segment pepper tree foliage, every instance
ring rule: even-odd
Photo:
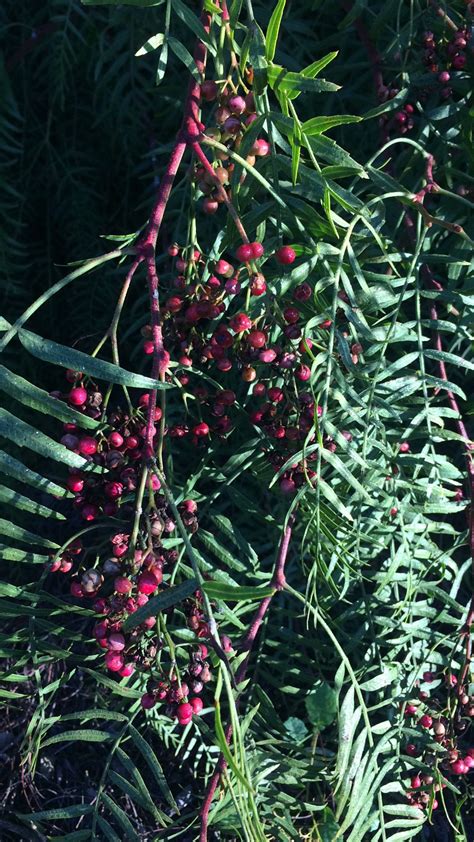
[[[297,839],[396,840],[432,837],[430,827],[450,822],[457,841],[469,839],[469,775],[452,768],[469,750],[472,563],[468,522],[472,476],[465,419],[472,409],[468,386],[473,309],[469,213],[472,207],[471,8],[464,3],[259,3],[221,4],[184,2],[7,2],[0,9],[3,39],[1,144],[6,188],[1,201],[3,303],[0,431],[2,436],[2,655],[9,778],[0,823],[4,839]],[[159,541],[162,551],[178,551],[147,611],[158,620],[143,636],[148,654],[128,678],[107,672],[91,631],[100,617],[90,599],[70,595],[70,577],[101,571],[113,537],[137,526],[136,547],[144,553],[157,499],[150,486],[126,489],[118,508],[82,521],[66,485],[69,468],[81,469],[90,483],[93,464],[61,443],[63,423],[76,423],[106,451],[107,413],[82,414],[57,397],[69,391],[65,369],[84,372],[84,384],[141,421],[143,447],[151,428],[138,396],[158,386],[165,420],[152,440],[164,463],[148,451],[137,455],[141,475],[162,478],[163,505],[175,520],[185,498],[197,502],[199,523],[194,535],[181,526]],[[154,257],[139,252],[182,118],[189,76],[200,84],[204,43],[207,77],[239,96],[253,91],[257,118],[232,133],[216,127],[216,100],[201,102],[199,145],[209,161],[231,169],[229,190],[238,225],[222,201],[214,215],[202,211],[215,185],[196,173],[196,149],[186,150],[169,198]],[[141,708],[150,670],[184,670],[196,637],[185,602],[198,586],[207,599],[200,617],[212,677],[203,694],[204,710],[183,728],[163,705]],[[237,268],[243,228],[265,253],[242,268],[239,292],[219,284],[224,309],[185,325],[188,362],[173,331],[181,318],[167,307],[177,272],[167,247],[180,244],[190,307],[223,258]],[[124,279],[137,254],[157,265],[167,367],[152,346],[153,370],[142,344],[150,338],[150,301],[143,261],[133,280],[118,323],[119,356],[102,338],[109,328]],[[235,329],[230,370],[201,352],[219,326],[243,311],[265,335],[265,347],[277,348],[276,362],[263,362]],[[258,383],[284,391],[283,404],[261,421]],[[66,576],[52,571],[79,532],[84,547]],[[227,429],[213,410],[221,389],[236,392]],[[293,247],[297,260],[284,267],[273,255],[283,244]],[[248,158],[257,138],[267,140],[269,154]],[[250,294],[256,272],[266,277],[263,295]],[[298,429],[282,445],[275,427]],[[204,421],[211,433],[193,437],[192,429]],[[192,432],[173,439],[169,429],[182,426]],[[138,571],[125,560],[123,572],[133,578]],[[297,380],[302,365],[310,378]]]

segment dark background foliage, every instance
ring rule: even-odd
[[[4,0],[0,9],[0,173],[0,240],[1,314],[10,322],[66,272],[68,263],[102,253],[110,244],[100,236],[137,232],[146,221],[168,152],[180,122],[186,70],[171,52],[165,78],[155,87],[156,58],[134,58],[135,51],[155,32],[162,30],[163,7],[84,6],[77,0]],[[338,650],[309,614],[285,596],[265,630],[249,705],[261,703],[250,736],[252,770],[266,772],[260,806],[271,839],[334,839],[333,797],[327,785],[326,760],[340,749],[342,731],[330,730],[318,746],[305,739],[315,723],[307,695],[340,674],[340,724],[357,721],[347,676],[340,673],[341,651],[350,659],[362,683],[394,664],[406,664],[386,696],[370,694],[370,715],[376,726],[393,719],[434,649],[439,667],[461,664],[458,631],[473,588],[466,555],[466,511],[427,507],[412,477],[430,477],[424,458],[412,456],[400,493],[408,511],[405,535],[387,535],[386,501],[359,515],[358,534],[349,531],[334,511],[324,511],[326,533],[316,534],[310,501],[304,513],[300,547],[291,555],[287,575],[294,588],[308,595],[308,605],[320,607],[341,646]],[[1,839],[82,839],[74,814],[50,815],[39,831],[20,817],[35,811],[61,809],[113,794],[126,819],[108,806],[113,831],[102,816],[96,839],[127,838],[127,819],[140,840],[174,838],[172,831],[157,834],[157,819],[117,781],[136,765],[159,810],[174,818],[174,807],[139,737],[129,737],[110,781],[98,760],[104,746],[93,742],[55,742],[39,752],[46,723],[56,735],[56,719],[88,708],[109,710],[111,721],[83,727],[107,728],[113,742],[140,693],[133,689],[116,694],[82,667],[95,668],[89,645],[81,640],[88,623],[78,610],[52,632],[46,615],[38,624],[7,613],[3,644],[9,675],[28,675],[25,697],[7,698],[0,741],[4,816],[0,819]],[[287,3],[277,57],[289,70],[297,70],[333,49],[340,52],[325,75],[342,86],[340,91],[297,101],[301,120],[320,113],[364,115],[379,104],[374,83],[374,62],[354,22],[360,13],[380,56],[385,81],[405,90],[413,102],[425,88],[421,32],[440,28],[440,18],[430,4],[387,1],[351,4],[298,0]],[[454,83],[454,96],[445,104],[430,88],[410,136],[436,156],[436,177],[447,193],[428,197],[429,212],[469,229],[473,178],[471,87],[468,76]],[[124,269],[107,265],[49,300],[28,325],[46,338],[91,352],[109,323]],[[425,248],[431,266],[446,286],[446,350],[469,359],[469,327],[472,321],[471,241],[434,225]],[[234,492],[218,503],[217,514],[231,519],[245,543],[257,547],[260,564],[253,579],[269,571],[283,509],[265,489],[259,464],[236,482]],[[145,732],[185,818],[197,809],[214,750],[197,743],[182,745],[176,732],[162,724]],[[376,118],[333,131],[330,136],[364,166],[382,146],[383,129]],[[146,367],[139,353],[138,329],[146,320],[147,297],[143,279],[138,279],[123,325],[123,357],[135,371]],[[403,207],[386,201],[372,221],[387,250],[403,259],[412,248],[403,227]],[[462,442],[452,436],[431,439],[424,427],[419,433],[420,449],[428,441],[453,487],[464,483]],[[383,161],[393,156],[389,171],[412,195],[424,184],[424,161],[407,145],[383,154]],[[188,184],[184,168],[160,234],[162,247],[185,239],[187,219],[182,210]],[[46,389],[57,388],[56,371],[10,345],[6,362],[18,373]],[[464,807],[464,829],[455,837],[441,811],[419,832],[424,840],[469,840],[469,816]],[[415,413],[408,397],[395,420],[381,412],[383,446],[394,446]],[[393,313],[397,301],[376,293],[360,303],[373,328]],[[210,549],[213,565],[226,568],[226,535],[212,520],[212,509],[203,524],[215,537]],[[340,182],[366,201],[392,189],[371,173],[371,179]],[[467,393],[459,402],[464,415],[472,413],[472,371],[453,367],[449,377]],[[235,814],[228,796],[215,830],[215,839],[236,839]],[[51,658],[40,680],[36,659],[37,638],[50,633]],[[10,565],[3,579],[13,587],[22,587],[32,575]],[[417,319],[412,300],[402,299],[399,322],[412,328]],[[447,793],[448,812],[456,825],[468,788],[460,796]],[[172,33],[192,50],[193,34],[174,16]],[[265,31],[273,3],[255,3],[256,16]],[[48,587],[53,599],[49,611],[66,595],[66,585],[55,582]],[[348,404],[363,393],[363,385],[346,377]],[[298,802],[305,798],[325,811],[299,816]],[[354,245],[358,258],[375,244],[368,232]],[[386,366],[411,349],[397,344],[387,349]],[[335,489],[346,502],[358,498],[342,478]],[[358,424],[341,403],[339,428]],[[426,540],[418,537],[413,512],[429,525]],[[212,473],[200,487],[212,496],[217,481]],[[370,285],[377,283],[375,262],[364,265]],[[380,480],[390,459],[380,456],[374,484]],[[404,585],[415,569],[418,578],[415,596]],[[177,821],[176,832],[184,842],[196,838]],[[466,4],[453,3],[453,14],[462,20]],[[382,587],[380,573],[389,567],[394,573]],[[58,535],[57,526],[47,525],[44,535]],[[54,435],[55,421],[41,427]],[[382,760],[377,758],[372,771],[373,779]],[[232,455],[223,449],[221,464]],[[278,822],[272,814],[278,798]]]

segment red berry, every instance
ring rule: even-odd
[[[148,710],[152,708],[156,705],[156,700],[153,694],[149,693],[145,693],[141,698],[141,705],[143,709]]]
[[[263,245],[259,242],[251,242],[250,246],[252,250],[252,257],[255,259],[261,258],[264,253],[264,249]]]
[[[81,510],[81,514],[82,518],[86,521],[92,521],[96,519],[99,513],[98,507],[92,504],[85,504]]]
[[[195,697],[190,699],[190,704],[192,708],[194,714],[196,714],[196,715],[200,713],[204,706],[202,701],[199,697]]]
[[[263,331],[257,330],[253,330],[248,333],[247,340],[252,348],[261,348],[265,345],[266,341],[266,335]]]
[[[419,752],[419,751],[418,747],[414,744],[407,744],[405,748],[405,751],[407,755],[412,756],[418,756]]]
[[[81,406],[86,403],[87,397],[87,390],[82,387],[77,387],[72,389],[69,393],[68,399],[70,404],[74,406]]]
[[[253,145],[251,150],[251,154],[260,157],[264,157],[268,155],[270,151],[270,145],[267,140],[261,138],[256,140]]]
[[[114,588],[116,592],[126,595],[132,590],[132,583],[129,578],[122,576],[118,576],[114,581]]]
[[[158,587],[159,583],[156,578],[151,572],[145,571],[138,576],[137,589],[139,593],[148,595],[154,592]]]
[[[84,485],[84,481],[80,475],[73,474],[69,476],[66,482],[66,485],[69,490],[74,493],[80,493],[83,489]]]
[[[285,321],[290,324],[294,324],[298,321],[300,317],[300,313],[296,308],[292,307],[288,307],[284,309],[283,314]]]
[[[111,482],[105,484],[104,489],[105,494],[108,498],[113,500],[119,498],[123,493],[123,485],[118,482]]]
[[[311,375],[311,369],[306,365],[302,364],[296,369],[295,376],[300,380],[304,382],[310,379]]]
[[[119,671],[120,676],[123,677],[128,677],[134,673],[135,668],[133,663],[126,663],[123,668]]]
[[[427,728],[427,729],[431,728],[433,722],[432,717],[427,714],[425,714],[420,717],[419,722],[419,723],[423,728]]]
[[[289,265],[293,263],[296,258],[296,254],[294,250],[289,246],[283,246],[276,251],[275,255],[279,263],[285,265]]]
[[[193,708],[191,704],[187,703],[184,703],[179,705],[177,712],[177,717],[180,724],[188,724],[192,717],[193,713]]]
[[[401,442],[399,445],[399,452],[404,453],[406,453],[410,451],[410,444],[407,442]]]
[[[250,289],[251,295],[255,296],[259,296],[265,293],[267,288],[265,277],[260,273],[252,277]]]
[[[294,481],[290,478],[283,478],[280,482],[280,487],[281,491],[285,494],[293,494],[296,490],[296,485]]]
[[[459,759],[450,764],[450,769],[454,774],[459,775],[465,774],[469,770],[463,760]]]
[[[411,779],[411,788],[416,789],[420,787],[422,782],[421,781],[420,777],[417,775]]]
[[[80,453],[84,455],[93,455],[97,450],[97,443],[95,439],[89,436],[85,436],[79,440],[78,447]]]
[[[233,96],[228,100],[228,105],[232,113],[238,115],[242,114],[246,108],[246,103],[245,99],[241,96]]]
[[[205,436],[209,434],[209,427],[207,423],[203,422],[200,423],[193,428],[193,432],[195,436],[201,437]]]
[[[311,297],[312,293],[311,287],[305,282],[296,287],[294,291],[294,298],[298,301],[307,301]]]
[[[203,212],[208,215],[211,215],[217,212],[219,208],[219,204],[216,200],[211,197],[206,197],[203,199],[202,208]],[[171,310],[171,312],[177,312],[177,310]]]
[[[206,80],[201,84],[200,88],[201,96],[207,101],[212,101],[216,99],[218,92],[218,87],[215,81],[211,80]]]
[[[234,332],[239,333],[243,331],[251,328],[252,322],[250,318],[244,313],[239,313],[231,319],[229,324],[231,328]]]
[[[219,259],[215,267],[215,272],[218,274],[229,278],[233,274],[234,270],[233,266],[223,259]]]
[[[105,656],[105,662],[108,669],[113,672],[118,672],[124,668],[125,662],[123,656],[119,653],[109,650]]]
[[[108,437],[108,442],[113,449],[118,448],[122,446],[124,440],[122,435],[117,431],[112,431]]]
[[[249,244],[243,244],[239,246],[236,250],[236,258],[241,262],[247,262],[253,258],[253,251],[252,244],[248,243]]]

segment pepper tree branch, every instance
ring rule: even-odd
[[[264,598],[259,605],[255,613],[240,647],[241,651],[248,653],[235,673],[235,682],[238,686],[245,680],[250,659],[251,651],[268,609],[274,596],[285,587],[286,582],[285,575],[285,569],[294,520],[292,515],[283,533],[279,546],[270,586],[274,588],[273,594]],[[221,777],[227,766],[224,756],[221,752],[213,774],[208,784],[204,801],[200,811],[201,823],[199,842],[207,842],[208,836],[209,815],[213,798]],[[228,745],[232,735],[232,727],[229,722],[225,731],[225,738]],[[236,700],[237,705],[242,692],[241,690]]]

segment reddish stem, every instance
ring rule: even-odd
[[[248,652],[247,656],[240,665],[235,675],[235,684],[240,684],[245,680],[251,652],[254,643],[270,604],[275,594],[284,588],[286,582],[285,577],[285,568],[292,532],[294,516],[292,516],[283,534],[279,548],[270,585],[275,589],[275,593],[263,599],[259,605],[240,647],[241,651]],[[209,814],[213,798],[217,788],[221,775],[225,771],[227,764],[222,753],[219,758],[214,772],[209,782],[205,798],[201,810],[201,828],[199,842],[207,842]],[[228,723],[225,733],[226,742],[229,743],[232,735],[232,727]],[[238,696],[236,703],[240,700]]]

